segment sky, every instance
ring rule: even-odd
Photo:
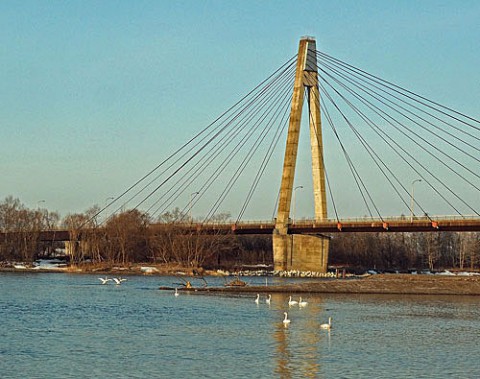
[[[480,118],[480,1],[376,1],[372,0],[340,1],[271,0],[259,1],[186,0],[182,1],[109,1],[76,1],[2,0],[0,6],[0,200],[10,195],[32,208],[41,206],[64,215],[83,211],[95,204],[103,206],[111,196],[116,196],[194,134],[204,127],[297,52],[299,39],[306,35],[316,37],[318,49],[474,117]],[[257,208],[252,218],[269,219],[272,211],[270,206]],[[298,199],[297,214],[307,216],[311,208],[308,200]]]

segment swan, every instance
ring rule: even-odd
[[[306,301],[302,301],[302,296],[301,298],[300,296],[299,301],[298,303],[299,307],[304,307],[308,305],[308,302]]]
[[[259,304],[259,300],[260,296],[258,293],[255,300],[256,305],[257,304]]]
[[[283,323],[285,327],[289,325],[291,321],[292,320],[288,319],[288,315],[287,312],[284,312],[284,318]]]
[[[107,277],[103,278],[98,278],[101,282],[102,280],[102,284],[104,285],[108,283],[108,282],[112,280],[113,279],[111,279]]]
[[[270,293],[268,297],[266,300],[266,302],[267,304],[271,304],[271,300],[272,296]]]
[[[328,319],[328,323],[321,324],[320,327],[320,328],[325,329],[331,329],[332,325],[332,317],[329,317]]]
[[[120,278],[113,278],[113,282],[114,280],[116,285],[120,285],[122,282],[127,280],[128,279]]]
[[[175,288],[175,291],[174,296],[177,296],[175,297],[179,296],[179,293],[177,288]]]
[[[298,303],[297,301],[293,300],[292,301],[292,296],[290,296],[289,299],[288,305],[290,306],[297,305]]]

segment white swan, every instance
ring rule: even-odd
[[[113,278],[113,282],[114,281],[116,285],[120,285],[122,282],[127,280],[128,279],[120,278]]]
[[[291,321],[292,320],[288,319],[288,315],[287,312],[284,312],[284,318],[283,323],[285,327],[289,325]]]
[[[102,285],[104,285],[108,283],[108,282],[112,280],[113,279],[111,279],[107,277],[103,278],[98,278],[101,282],[102,280]]]
[[[329,317],[328,322],[328,323],[321,324],[320,327],[320,328],[325,329],[331,329],[332,325],[332,317]]]
[[[304,307],[308,305],[308,302],[306,301],[302,301],[302,296],[301,298],[300,296],[299,301],[298,303],[299,307]]]
[[[256,305],[257,304],[259,304],[260,295],[258,293],[255,300]]]
[[[288,305],[291,306],[297,305],[298,303],[297,301],[293,300],[292,301],[292,296],[290,296],[289,299]]]
[[[175,291],[174,296],[177,296],[175,297],[179,296],[179,293],[177,288],[175,288]]]
[[[271,300],[272,296],[270,293],[268,297],[266,300],[266,302],[267,304],[271,304]]]

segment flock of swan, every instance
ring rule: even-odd
[[[121,282],[127,281],[127,279],[119,277],[120,278],[115,277],[113,278],[104,277],[106,278],[97,278],[102,282],[101,284],[103,285],[108,284],[109,281],[114,281],[116,285],[120,285],[123,283]]]
[[[104,278],[98,278],[102,283],[100,284],[104,285],[111,281],[114,281],[116,285],[120,285],[128,279],[118,277],[110,278],[106,277]],[[308,302],[304,300],[300,296],[298,301],[292,299],[292,296],[289,297],[288,306],[290,307],[294,306],[305,307],[308,305]],[[328,317],[328,323],[321,324],[319,328],[330,330],[332,327],[332,317]],[[288,313],[284,312],[283,326],[287,327],[292,321],[288,318]],[[271,305],[272,296],[270,293],[265,300],[266,304]],[[260,294],[257,294],[255,300],[256,305],[260,303]],[[176,297],[180,296],[177,288],[175,288],[174,296]]]
[[[288,302],[288,306],[290,307],[294,306],[305,307],[308,305],[308,302],[304,300],[300,296],[298,301],[292,299],[292,296],[290,296]],[[332,327],[332,317],[328,317],[328,323],[324,323],[320,325],[320,328],[323,329],[330,330]],[[286,328],[291,322],[291,321],[288,317],[288,313],[284,311],[284,315],[283,324]],[[266,303],[270,305],[271,303],[272,296],[270,293],[267,298],[265,300]],[[254,300],[256,304],[260,304],[260,294],[257,294],[255,300]]]

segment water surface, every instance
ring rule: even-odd
[[[245,378],[334,378],[469,378],[480,377],[479,353],[480,321],[479,298],[462,296],[337,295],[303,295],[309,303],[306,308],[288,307],[288,294],[273,294],[271,306],[265,303],[268,286],[257,306],[254,294],[182,293],[176,298],[171,291],[159,291],[158,286],[171,286],[182,281],[173,277],[131,276],[120,286],[102,285],[95,275],[58,274],[0,273],[0,372],[2,378],[82,378],[95,376],[129,378]],[[319,326],[333,316],[333,329],[325,332]],[[288,312],[292,324],[286,329],[282,322],[284,310]],[[265,278],[251,278],[251,284],[265,284]],[[210,285],[223,283],[222,279],[207,279]],[[277,279],[268,278],[270,286]]]

